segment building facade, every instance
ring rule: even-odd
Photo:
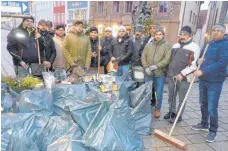
[[[181,27],[185,25],[189,25],[193,28],[194,33],[196,33],[197,22],[201,3],[199,2],[164,1],[147,1],[147,7],[151,8],[151,12],[153,20],[157,23],[164,27],[166,39],[172,44],[177,42],[178,34]],[[132,30],[132,10],[140,3],[137,1],[90,1],[90,17],[89,21],[91,26],[107,27],[108,26],[112,27],[115,35],[116,35],[117,29],[119,25],[124,25],[130,34]],[[190,16],[191,11],[192,15]]]
[[[53,4],[53,12],[54,16],[53,17],[53,21],[54,25],[59,24],[66,24],[65,10],[67,2],[65,1],[54,1]]]

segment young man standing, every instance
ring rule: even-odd
[[[71,66],[76,66],[76,65],[84,67],[88,69],[89,69],[91,60],[91,47],[89,38],[83,33],[83,22],[79,21],[75,21],[77,22],[74,22],[71,28],[73,28],[74,32],[71,32],[65,37],[62,48],[64,53],[64,55],[67,61],[67,69]],[[73,61],[77,60],[77,64]]]
[[[155,106],[156,108],[154,114],[155,117],[158,118],[160,117],[160,112],[162,104],[163,94],[163,90],[165,82],[165,70],[167,67],[169,63],[171,55],[171,47],[165,39],[164,37],[164,33],[163,29],[160,27],[156,29],[155,36],[155,37],[153,41],[148,43],[145,47],[143,51],[141,59],[143,67],[144,67],[148,78],[152,79],[154,82],[155,91],[157,95],[157,102]]]

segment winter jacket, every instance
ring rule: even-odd
[[[190,83],[193,77],[193,72],[196,70],[197,66],[197,60],[199,57],[200,53],[200,49],[198,45],[194,42],[192,42],[192,40],[189,41],[183,44],[177,43],[173,45],[171,52],[171,58],[170,63],[168,69],[167,77],[170,78],[171,78],[179,74],[181,74],[184,78],[186,80]]]
[[[224,38],[220,40],[214,41],[214,40],[209,42],[209,46],[205,56],[204,61],[201,66],[200,69],[203,73],[203,75],[198,78],[201,80],[211,82],[222,82],[225,80],[226,76],[226,69],[228,65],[228,37],[224,36]],[[206,45],[205,45],[201,54],[201,57],[205,49]]]
[[[145,45],[145,38],[139,38],[141,39],[133,38],[133,51],[131,59],[131,63],[136,63],[136,61],[138,65],[138,62],[140,66],[141,64],[141,59],[140,61],[142,51],[141,52],[139,51],[144,49]]]
[[[113,39],[113,37],[109,38],[106,38],[101,41],[102,45],[101,43],[102,46],[101,57],[102,55],[101,60],[101,64],[105,66],[106,65],[109,63],[110,59],[110,57],[108,51],[109,51],[111,47],[111,43]]]
[[[40,48],[41,52],[45,53],[42,55],[46,57],[43,58],[43,61],[48,61],[52,63],[53,63],[56,57],[56,51],[54,42],[52,36],[46,31],[44,32],[40,32],[41,36],[39,39]]]
[[[63,53],[62,47],[64,38],[62,38],[57,36],[56,35],[53,39],[55,45],[56,51],[56,57],[54,62],[53,65],[54,68],[59,68],[66,69],[66,61],[65,57]]]
[[[91,48],[92,52],[96,52],[97,53],[98,46],[99,44],[99,40],[98,39],[94,40],[90,39]],[[91,62],[90,66],[93,67],[97,67],[98,65],[98,56],[94,57],[91,58]]]
[[[35,31],[34,27],[30,32],[25,28],[24,28],[22,24],[10,32],[7,37],[7,49],[12,56],[14,64],[14,65],[19,66],[21,61],[23,61],[26,63],[38,63],[38,52],[37,45],[38,43],[36,39],[35,38]],[[41,55],[43,54],[41,51]],[[42,58],[44,57],[42,56],[41,56]]]
[[[79,59],[78,61],[78,65],[80,65],[84,67],[88,67],[90,66],[91,58],[91,49],[90,40],[87,36],[82,33],[78,34],[73,33],[69,33],[65,38],[63,44],[62,49],[64,53],[64,55],[67,61],[67,68],[69,68],[72,63],[77,59]]]
[[[166,69],[170,61],[171,53],[171,45],[164,39],[158,42],[154,41],[147,43],[143,51],[141,59],[142,64],[144,68],[147,68],[153,65],[155,65],[159,68],[155,70],[154,69],[153,74],[158,77],[159,76],[165,75]]]
[[[115,57],[119,62],[119,66],[126,65],[128,65],[129,64],[133,49],[133,43],[131,39],[130,39],[128,35],[126,35],[121,41],[120,43],[118,40],[118,36],[117,38],[112,40],[109,52],[110,59],[111,57]]]

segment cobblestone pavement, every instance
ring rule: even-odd
[[[173,135],[176,138],[186,143],[188,151],[228,151],[228,77],[224,83],[224,84],[222,93],[219,102],[218,115],[219,113],[219,127],[217,135],[217,138],[214,143],[208,143],[204,140],[208,132],[199,131],[195,131],[191,129],[191,125],[197,124],[200,120],[201,116],[199,103],[199,92],[198,83],[195,83],[192,88],[189,96],[187,102],[182,122],[178,123],[174,130]],[[181,150],[164,141],[156,137],[153,134],[149,136],[142,136],[145,148],[145,151],[178,151]],[[152,118],[152,127],[161,130],[164,132],[168,133],[172,125],[168,121],[163,119],[163,117],[168,111],[168,92],[167,85],[165,85],[165,91],[163,94],[163,102],[160,119]]]

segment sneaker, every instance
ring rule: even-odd
[[[177,121],[177,123],[181,122],[182,121],[182,117],[180,116]],[[174,123],[175,119],[176,118],[171,118],[170,121],[170,123]]]
[[[193,125],[191,128],[194,130],[199,130],[208,131],[208,127],[205,126],[200,123],[196,124],[198,125]]]
[[[176,114],[172,112],[168,112],[164,117],[164,119],[169,119],[170,117],[171,114],[171,118],[175,118],[176,116]]]
[[[211,143],[214,142],[217,137],[216,133],[214,132],[209,131],[209,132],[206,138],[206,141]]]
[[[157,118],[161,117],[160,116],[160,110],[158,110],[156,109],[154,113],[154,117]]]

